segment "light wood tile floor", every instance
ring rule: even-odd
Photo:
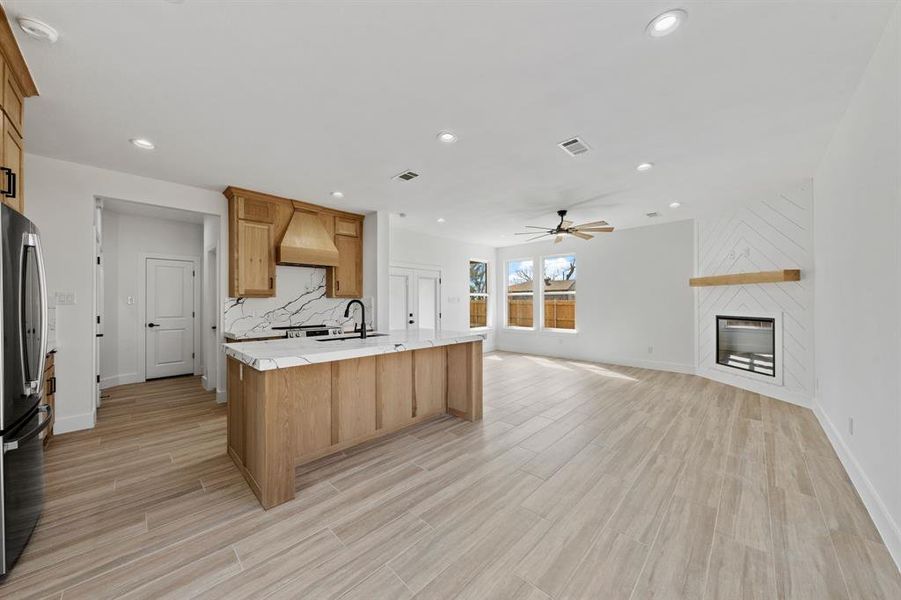
[[[549,598],[602,599],[901,598],[901,577],[811,411],[691,376],[496,352],[485,357],[485,420],[475,424],[444,416],[389,438],[297,469],[298,499],[264,513],[225,453],[225,409],[191,377],[111,389],[94,430],[59,436],[47,451],[47,499],[45,512],[27,552],[0,590],[2,598],[330,598],[363,599],[445,598],[545,600]]]

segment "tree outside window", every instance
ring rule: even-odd
[[[533,260],[512,260],[507,263],[507,290],[507,318],[506,326],[511,327],[533,327],[533,310],[534,288]]]

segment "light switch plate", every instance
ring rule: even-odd
[[[74,305],[77,303],[76,294],[75,292],[55,292],[54,296],[55,298],[55,303],[57,306],[68,305]]]

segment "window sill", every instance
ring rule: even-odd
[[[580,330],[576,329],[552,328],[542,328],[541,331],[549,333],[570,334],[578,334]]]
[[[493,330],[493,329],[489,324],[488,326],[472,327],[468,330],[471,332],[487,332]]]
[[[503,329],[508,331],[531,332],[537,331],[534,327],[509,326],[504,326]]]

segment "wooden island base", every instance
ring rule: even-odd
[[[445,412],[472,421],[482,419],[482,342],[464,343],[262,371],[255,370],[233,358],[228,357],[228,452],[265,509],[287,502],[295,497],[295,466],[394,432]]]

